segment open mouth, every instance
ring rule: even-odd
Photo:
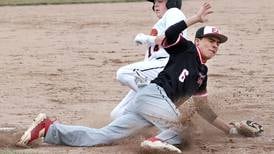
[[[211,51],[214,55],[216,52],[215,50],[210,50],[210,53]]]

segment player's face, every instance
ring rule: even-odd
[[[204,60],[206,60],[210,59],[216,55],[220,44],[220,40],[214,37],[203,37],[205,38],[197,39],[196,41],[196,45],[200,48],[201,52],[201,56],[202,56]]]
[[[166,4],[167,2],[167,0],[155,0],[154,5],[154,11],[156,14],[156,15],[159,19],[162,18],[162,17],[167,10]]]

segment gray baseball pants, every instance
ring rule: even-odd
[[[156,137],[168,143],[173,144],[180,144],[182,140],[180,135],[181,131],[179,121],[179,112],[176,107],[172,102],[166,95],[165,91],[161,87],[157,85],[152,83],[140,89],[137,93],[136,97],[136,101],[130,104],[126,109],[126,114],[119,117],[106,126],[98,129],[79,126],[66,125],[58,123],[55,123],[50,126],[44,140],[46,143],[55,144],[60,144],[72,146],[92,146],[100,144],[108,144],[113,142],[113,141],[127,137],[135,133],[145,127],[150,126],[156,126],[160,130],[158,135]]]

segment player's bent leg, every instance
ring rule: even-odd
[[[147,126],[150,126],[151,124],[140,116],[136,114],[126,114],[111,122],[110,124],[104,127],[99,129],[91,128],[80,126],[72,126],[60,124],[53,124],[49,129],[44,141],[47,143],[54,144],[62,144],[72,146],[92,146],[100,144],[109,144],[116,140],[121,139],[133,134],[135,132]]]
[[[129,104],[134,101],[135,101],[135,98],[136,92],[132,90],[131,89],[128,93],[116,107],[111,111],[110,115],[112,119],[113,120],[123,115],[124,113],[125,115],[125,109],[127,106]]]
[[[116,79],[123,85],[127,86],[131,89],[135,91],[139,90],[138,89],[138,87],[135,81],[135,78],[133,70],[128,68],[126,65],[125,67],[123,67],[119,68],[117,72],[116,73]]]
[[[127,85],[128,86],[132,89],[123,99],[112,111],[111,114],[111,118],[114,119],[122,115],[123,114],[125,109],[130,102],[134,101],[135,94],[138,88],[137,84],[135,81],[136,75],[136,71],[134,70],[140,70],[137,72],[141,72],[144,77],[148,79],[148,81],[149,81],[155,78],[158,74],[164,67],[166,64],[168,60],[168,58],[163,58],[165,59],[158,59],[160,60],[154,59],[155,60],[137,62],[132,64],[121,67],[117,72],[117,80],[121,82],[123,85]]]
[[[150,81],[157,77],[158,73],[162,71],[166,64],[168,60],[168,58],[164,58],[166,59],[158,59],[160,60],[155,59],[148,61],[143,61],[130,64],[122,67],[118,69],[118,70],[116,73],[116,77],[118,81],[124,85],[128,86],[132,89],[136,91],[137,91],[138,87],[137,83],[135,82],[136,76],[136,70],[139,70],[145,77],[149,81]]]

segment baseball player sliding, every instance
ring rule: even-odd
[[[169,55],[162,46],[157,45],[154,41],[157,36],[163,35],[166,29],[170,26],[182,20],[187,19],[183,13],[180,9],[181,9],[181,0],[147,0],[154,3],[152,8],[156,15],[159,19],[153,27],[150,33],[150,35],[146,35],[142,33],[137,34],[134,40],[137,45],[142,44],[148,47],[145,57],[144,61],[141,61],[121,67],[117,72],[117,80],[124,85],[128,86],[131,90],[128,93],[116,107],[112,110],[111,114],[112,120],[122,115],[125,111],[126,106],[133,102],[134,102],[136,91],[138,91],[138,86],[149,83],[152,79],[156,78],[160,71],[161,72],[168,61]],[[184,30],[183,34],[186,39],[187,36],[187,32],[188,31]]]
[[[165,31],[165,35],[156,37],[155,41],[157,45],[162,45],[170,56],[168,62],[165,67],[153,81],[149,84],[139,88],[136,95],[135,101],[130,103],[126,108],[124,113],[106,126],[99,129],[80,126],[67,125],[52,121],[46,114],[42,113],[35,118],[33,123],[21,138],[17,145],[20,146],[27,146],[37,139],[44,137],[44,142],[52,144],[60,144],[72,146],[92,146],[100,144],[109,144],[116,140],[132,135],[143,128],[149,126],[154,126],[159,129],[159,133],[155,136],[145,140],[141,143],[141,147],[151,149],[171,151],[181,153],[181,150],[175,146],[181,144],[183,139],[181,135],[183,130],[180,120],[180,113],[177,109],[184,101],[191,97],[197,107],[198,114],[210,123],[227,134],[237,135],[242,134],[259,135],[263,130],[259,124],[251,121],[244,121],[231,124],[226,123],[218,117],[208,104],[207,95],[207,69],[206,62],[215,56],[221,44],[227,41],[227,36],[221,34],[217,27],[209,26],[205,26],[198,29],[196,33],[194,43],[184,38],[181,32],[191,25],[201,22],[206,22],[208,14],[212,14],[211,5],[204,2],[198,12],[193,16],[187,19],[181,21],[171,26]]]

